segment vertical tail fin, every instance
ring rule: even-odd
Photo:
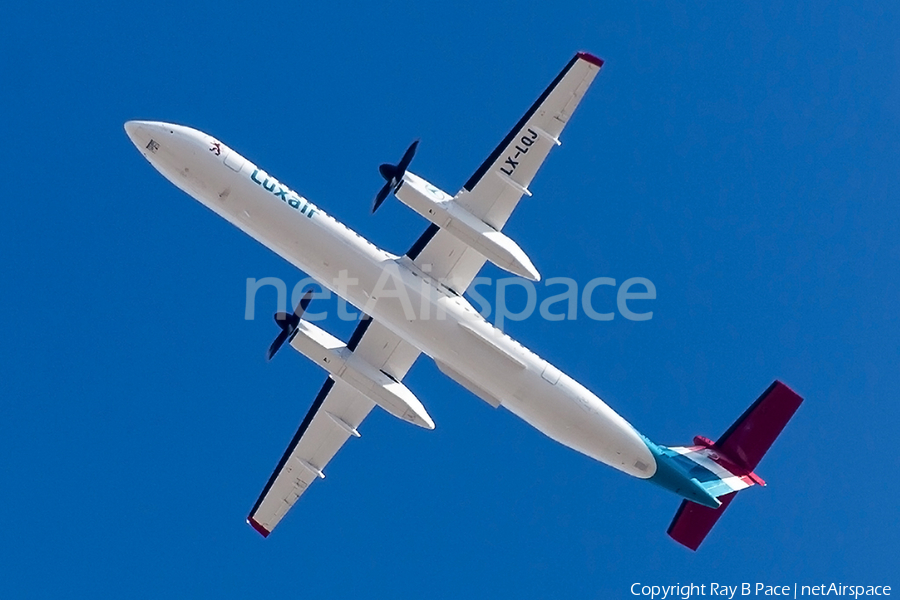
[[[712,495],[720,500],[721,506],[715,509],[688,501],[683,501],[668,530],[668,534],[676,541],[695,551],[733,499],[737,492],[754,484],[766,485],[753,471],[802,402],[802,398],[781,382],[776,380],[715,443],[699,436],[694,439],[696,446],[688,448],[669,448],[716,475],[700,484]]]

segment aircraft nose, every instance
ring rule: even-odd
[[[124,127],[127,135],[139,150],[143,153],[148,150],[152,152],[156,151],[152,142],[154,141],[158,143],[163,137],[166,132],[173,133],[172,126],[165,123],[153,121],[131,120],[125,123]]]
[[[143,151],[148,143],[149,143],[150,137],[149,127],[150,123],[146,121],[130,120],[125,123],[124,126],[126,133],[130,139],[139,150]]]
[[[128,136],[131,138],[136,134],[141,122],[142,121],[131,120],[124,123],[124,128]]]

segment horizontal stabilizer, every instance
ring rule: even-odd
[[[698,436],[695,440],[699,447],[666,449],[681,454],[681,459],[687,458],[708,470],[713,477],[699,483],[721,502],[721,507],[712,508],[689,501],[683,501],[668,530],[668,534],[676,541],[692,550],[696,550],[739,491],[755,484],[766,485],[753,471],[802,403],[802,398],[781,382],[775,381],[715,443]]]
[[[668,534],[676,541],[692,550],[696,550],[738,492],[733,492],[718,499],[722,502],[720,507],[715,509],[685,500],[680,507],[668,530]]]
[[[753,471],[796,411],[802,402],[802,398],[781,382],[776,380],[715,443],[716,447],[733,461]]]

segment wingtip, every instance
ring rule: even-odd
[[[247,522],[248,524],[265,538],[267,538],[271,532],[267,530],[258,522],[252,517],[248,517]]]
[[[595,65],[599,67],[603,67],[604,61],[593,54],[586,52],[582,51],[577,53],[577,58],[585,60],[590,63]]]

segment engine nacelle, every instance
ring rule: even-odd
[[[447,194],[416,175],[407,171],[403,177],[403,182],[395,193],[398,199],[431,222],[453,235],[500,268],[533,281],[540,281],[540,275],[526,254],[512,239],[485,223],[456,202]]]
[[[428,429],[434,429],[434,423],[422,404],[418,399],[407,387],[355,355],[343,342],[308,321],[300,320],[297,330],[290,342],[292,347],[311,360],[328,371],[333,377],[346,383],[396,417]]]

